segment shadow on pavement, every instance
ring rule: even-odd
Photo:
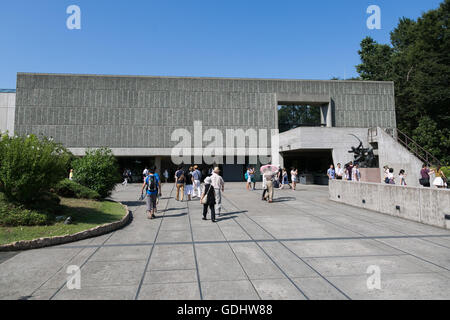
[[[281,202],[294,201],[297,199],[294,197],[280,197],[282,198],[277,198],[273,200],[274,203]]]

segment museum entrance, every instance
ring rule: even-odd
[[[291,168],[297,168],[299,172],[300,184],[307,184],[328,185],[327,170],[333,162],[332,153],[331,149],[313,149],[309,150],[302,150],[283,152],[282,154],[284,161],[284,166],[287,170],[290,177]]]

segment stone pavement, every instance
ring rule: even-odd
[[[104,236],[61,246],[18,253],[0,253],[0,299],[219,299],[224,300],[251,299],[447,299],[450,295],[450,231],[440,229],[361,209],[330,202],[327,187],[299,186],[297,191],[275,191],[276,202],[269,205],[261,200],[261,191],[246,191],[244,183],[228,183],[224,197],[224,214],[217,224],[201,220],[201,206],[198,201],[186,202],[175,202],[173,184],[163,186],[164,195],[159,205],[159,219],[146,220],[144,203],[137,201],[140,185],[118,186],[113,198],[128,205],[134,216],[133,222],[125,228]],[[81,267],[81,290],[69,290],[66,285],[67,269],[71,264]],[[376,266],[381,272],[381,289],[368,290],[367,282],[371,274],[367,273],[369,266]]]

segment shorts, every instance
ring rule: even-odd
[[[153,211],[151,210],[156,209],[156,204],[157,194],[150,194],[152,195],[147,194],[146,199],[146,203],[147,211]]]
[[[292,182],[294,183],[298,183],[298,178],[294,176],[292,178]]]
[[[185,195],[193,195],[194,190],[193,185],[185,185]]]

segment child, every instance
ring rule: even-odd
[[[406,175],[405,170],[402,169],[399,174],[399,177],[401,186],[407,186],[406,181]]]

